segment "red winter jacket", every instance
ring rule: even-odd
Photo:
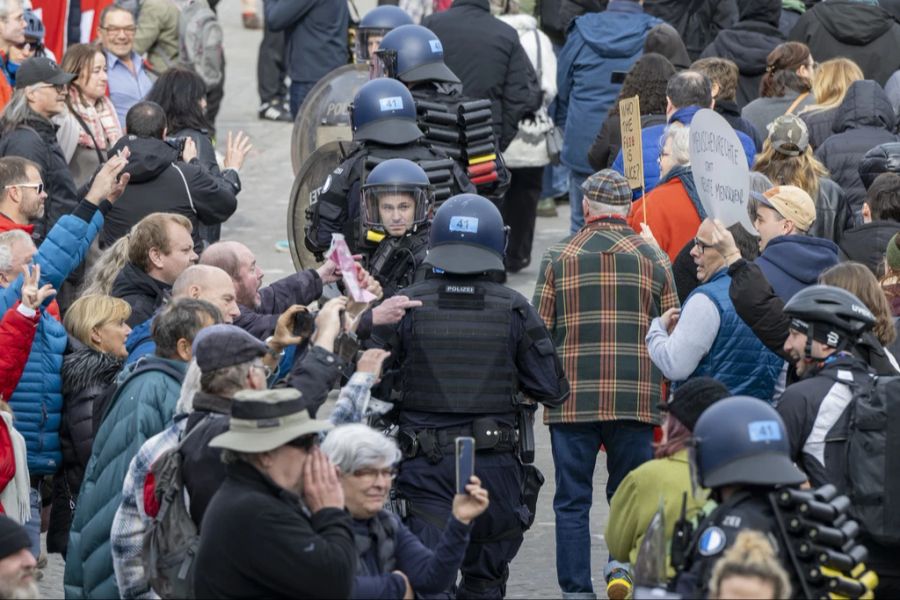
[[[26,317],[17,310],[18,303],[8,310],[0,323],[0,398],[7,399],[11,396],[18,383],[23,372],[31,349],[40,315],[38,310],[33,318]]]

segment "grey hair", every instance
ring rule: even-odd
[[[224,397],[228,397],[245,388],[245,382],[251,369],[252,361],[222,368],[203,373],[200,378],[200,385],[203,392]]]
[[[12,267],[12,245],[17,241],[32,241],[32,239],[25,231],[18,229],[13,229],[0,234],[0,272],[9,272]]]
[[[26,94],[30,90],[35,86],[30,86],[14,90],[12,95],[2,114],[3,124],[4,131],[9,131],[24,123],[29,119],[42,118],[30,108]]]
[[[200,384],[201,370],[197,364],[196,359],[192,359],[185,374],[182,384],[180,395],[177,402],[174,415],[189,414],[193,412],[193,400],[195,395],[200,389]]]
[[[330,460],[334,464],[339,467],[342,473],[352,473],[363,468],[374,467],[379,467],[396,464],[402,457],[395,441],[376,430],[364,424],[355,423],[340,426],[330,431],[321,446],[321,450]]]
[[[671,141],[671,155],[676,164],[682,166],[690,164],[690,128],[677,123],[674,123],[666,128],[660,146],[662,149],[667,141]]]
[[[631,209],[631,203],[623,205],[612,205],[600,202],[589,200],[586,199],[591,210],[593,212],[600,214],[612,214],[626,216],[628,215]]]
[[[0,19],[5,19],[9,16],[10,10],[10,4],[13,2],[18,2],[19,7],[24,8],[24,3],[20,0],[0,0]]]

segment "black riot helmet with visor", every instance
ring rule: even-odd
[[[404,159],[388,159],[375,166],[368,175],[362,188],[361,222],[364,229],[364,236],[369,241],[377,241],[386,236],[398,237],[415,231],[428,222],[434,201],[432,187],[425,171],[414,162]]]
[[[390,31],[400,26],[413,24],[412,18],[402,9],[397,6],[390,5],[376,6],[362,18],[357,28],[354,53],[357,63],[366,63],[370,58],[372,44],[377,48],[377,43]]]
[[[444,62],[444,53],[442,44],[437,35],[425,27],[417,25],[404,25],[389,32],[382,40],[370,63],[370,78],[388,77],[409,84],[425,81],[431,81],[457,84],[461,81]]]

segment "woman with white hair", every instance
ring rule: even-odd
[[[468,544],[472,521],[486,510],[489,503],[487,491],[481,487],[479,479],[473,476],[466,488],[467,493],[455,495],[450,517],[437,548],[429,549],[393,514],[383,509],[401,456],[394,440],[363,424],[350,424],[334,428],[325,439],[320,449],[340,470],[346,508],[353,518],[354,535],[358,552],[357,571],[354,584],[353,598],[413,598],[413,592],[423,594],[444,592],[454,584]]]

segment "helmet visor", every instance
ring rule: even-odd
[[[365,227],[370,230],[376,230],[395,237],[402,236],[417,226],[425,223],[429,216],[433,202],[433,197],[430,187],[404,184],[377,184],[379,185],[364,186],[362,192],[362,219]]]
[[[397,52],[393,50],[378,49],[371,57],[370,62],[370,80],[381,78],[383,77],[396,79],[398,74],[397,69]]]
[[[355,40],[355,58],[358,63],[363,63],[369,60],[378,49],[380,43],[386,33],[391,30],[382,28],[359,28],[356,33]]]

